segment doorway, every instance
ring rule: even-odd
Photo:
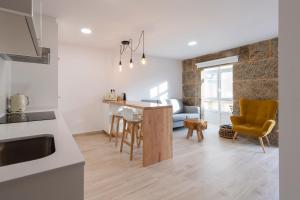
[[[201,100],[202,114],[203,118],[210,123],[218,125],[222,124],[226,124],[230,123],[230,116],[232,115],[233,97],[233,65],[225,65],[221,66],[203,69],[201,72]]]

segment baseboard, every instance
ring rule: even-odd
[[[109,136],[110,134],[104,130],[102,130],[103,133]]]
[[[98,131],[85,132],[81,133],[71,134],[74,136],[87,135],[100,134],[104,134],[102,133],[108,134],[103,130],[100,130]]]

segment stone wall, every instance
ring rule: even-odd
[[[196,63],[238,55],[239,57],[239,61],[233,65],[233,87],[234,109],[235,114],[239,114],[239,109],[238,100],[242,98],[255,99],[271,99],[278,100],[278,38],[268,40],[232,49],[188,59],[183,61],[183,72],[182,76],[183,86],[183,99],[186,105],[196,105],[200,106],[201,102],[201,71],[196,68]],[[275,128],[273,132],[269,137],[272,143],[276,145],[278,144],[278,128]]]

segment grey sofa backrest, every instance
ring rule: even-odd
[[[144,99],[140,101],[142,102],[155,103],[161,104],[161,100],[150,100]]]
[[[155,103],[160,103],[165,104],[172,105],[173,109],[173,114],[184,113],[200,113],[200,107],[196,106],[187,106],[183,105],[183,101],[180,99],[166,99],[162,101],[160,100],[149,100],[145,99],[140,101],[144,102]]]
[[[183,113],[183,103],[181,99],[166,99],[166,103],[169,105],[172,105],[173,109],[173,114]]]
[[[184,108],[183,103],[181,99],[166,99],[164,100],[141,100],[142,102],[159,103],[165,104],[172,105],[173,110],[173,114],[176,114],[184,112]]]

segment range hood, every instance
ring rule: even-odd
[[[41,9],[42,9],[40,0],[1,0],[0,3],[0,57],[6,60],[35,63],[50,64],[50,49],[48,48],[40,47],[43,45],[42,34],[42,14]]]

